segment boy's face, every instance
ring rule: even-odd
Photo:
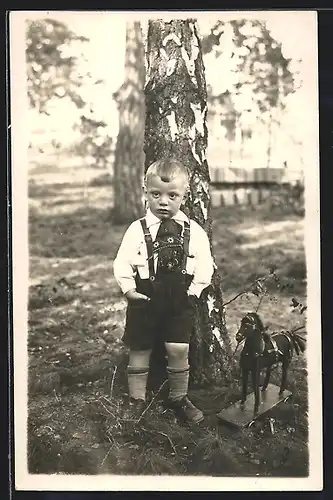
[[[163,181],[158,175],[150,175],[147,180],[147,184],[144,189],[151,212],[160,219],[172,218],[179,210],[187,188],[187,182],[185,176],[182,175],[176,176],[167,182]]]

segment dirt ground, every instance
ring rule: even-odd
[[[115,386],[114,370],[124,351],[121,340],[126,304],[113,277],[112,263],[125,228],[111,224],[112,187],[106,180],[99,182],[101,171],[72,165],[59,167],[54,161],[47,162],[42,159],[29,167],[29,227],[30,267],[28,348],[29,352],[29,375],[28,464],[30,473],[121,474],[152,474],[234,476],[270,476],[303,477],[308,474],[307,381],[306,356],[294,356],[289,375],[288,388],[294,396],[272,410],[250,427],[242,430],[228,427],[216,418],[216,413],[238,398],[238,394],[226,397],[226,386],[193,391],[193,398],[205,413],[205,423],[193,429],[180,426],[153,401],[141,422],[128,426],[122,421],[120,409],[121,397]],[[295,216],[269,213],[265,208],[232,207],[213,210],[214,255],[222,278],[226,303],[259,275],[265,275],[272,266],[287,286],[261,301],[259,313],[269,331],[295,328],[304,322],[304,318],[294,312],[290,306],[292,296],[306,304],[306,270],[303,243],[303,219]],[[245,313],[256,308],[258,298],[246,295],[230,303],[226,309],[227,326],[233,341],[241,319]],[[280,368],[273,373],[272,381],[279,384]]]

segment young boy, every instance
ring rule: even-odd
[[[173,410],[179,420],[191,423],[200,423],[203,419],[203,414],[188,398],[189,365],[188,358],[190,336],[194,325],[194,309],[191,297],[200,297],[201,293],[210,283],[213,272],[213,262],[208,238],[203,228],[193,220],[189,220],[185,213],[180,210],[189,182],[186,168],[178,160],[166,158],[155,162],[147,169],[144,185],[144,191],[148,204],[146,216],[133,222],[126,231],[114,262],[114,272],[116,280],[128,301],[125,330],[123,340],[130,350],[127,371],[130,401],[138,413],[144,409],[149,362],[154,342],[158,339],[163,341],[166,349],[169,396],[167,407]]]

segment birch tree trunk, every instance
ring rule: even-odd
[[[203,227],[212,243],[212,220],[210,214],[210,196],[209,192],[210,178],[206,157],[207,139],[206,115],[207,111],[207,96],[204,65],[195,19],[164,21],[159,20],[149,21],[147,55],[147,74],[145,90],[146,102],[145,153],[145,168],[159,158],[169,155],[174,156],[181,160],[188,170],[190,178],[190,192],[184,211]],[[211,384],[226,380],[230,374],[231,363],[230,342],[226,327],[220,276],[215,267],[212,284],[202,295],[197,309],[195,329],[190,343],[190,384]],[[150,384],[157,385],[166,376],[161,373],[162,349],[152,355]],[[157,376],[158,371],[162,376]]]
[[[143,149],[144,137],[145,109],[144,95],[145,71],[145,59],[140,22],[127,22],[126,31],[125,76],[124,83],[114,95],[119,109],[119,130],[115,152],[114,173],[114,223],[124,223],[135,219],[143,215],[142,188],[142,182],[144,163],[144,153]]]

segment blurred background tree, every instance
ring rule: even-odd
[[[57,101],[68,102],[68,112],[74,104],[78,114],[74,122],[72,112],[60,119],[73,120],[72,129],[79,133],[79,140],[73,144],[73,151],[79,156],[83,157],[87,163],[103,168],[108,166],[112,152],[113,139],[107,134],[107,122],[99,117],[89,99],[89,89],[98,93],[103,80],[94,78],[88,70],[82,71],[83,61],[89,68],[89,64],[84,55],[84,47],[89,42],[89,38],[77,34],[70,30],[66,24],[57,20],[48,18],[34,21],[26,20],[26,52],[28,95],[30,106],[41,114],[51,116]],[[57,146],[61,148],[61,143],[57,140]]]
[[[48,114],[48,103],[54,98],[61,99],[68,97],[78,108],[82,108],[85,104],[78,90],[82,84],[83,76],[76,73],[76,66],[77,58],[72,55],[69,47],[76,42],[88,42],[87,38],[74,34],[64,23],[51,19],[44,19],[35,21],[27,21],[26,42],[27,77],[28,83],[28,96],[31,107],[36,108],[39,112]]]
[[[295,60],[284,55],[283,44],[273,36],[264,21],[252,19],[236,19],[206,23],[199,21],[199,27],[202,32],[201,41],[206,73],[208,97],[208,126],[210,131],[209,156],[217,156],[221,166],[231,165],[236,166],[281,166],[291,153],[294,164],[300,163],[302,145],[298,137],[298,128],[284,123],[290,114],[289,98],[299,87]],[[84,65],[88,37],[76,35],[65,23],[50,19],[27,22],[27,62],[28,90],[31,106],[45,115],[52,106],[51,117],[58,104],[70,101],[76,108],[76,116],[71,130],[77,134],[72,149],[86,164],[107,169],[113,177],[114,151],[118,135],[117,114],[121,111],[105,78],[108,68],[96,75],[91,74],[91,60]],[[119,39],[121,50],[125,51],[125,43]],[[144,45],[146,45],[146,33],[144,29]],[[72,119],[66,112],[67,121]]]
[[[144,207],[142,199],[142,186],[144,163],[144,153],[143,149],[145,120],[145,99],[143,90],[145,81],[145,55],[140,22],[126,22],[125,81],[114,95],[119,111],[119,130],[115,152],[114,171],[114,196],[113,217],[114,223],[122,223],[130,221],[142,216],[144,212]]]
[[[266,166],[270,167],[271,161],[273,125],[280,126],[280,114],[285,109],[287,96],[296,90],[295,76],[290,68],[291,59],[284,57],[282,50],[282,44],[274,39],[263,21],[242,19],[225,22],[219,20],[212,29],[210,34],[203,39],[203,46],[206,55],[213,51],[217,64],[223,66],[225,59],[232,61],[231,70],[234,75],[228,88],[219,93],[215,93],[210,85],[208,89],[210,116],[217,115],[219,122],[225,130],[225,135],[229,144],[229,164],[232,159],[233,142],[239,137],[240,157],[243,157],[244,142],[252,137],[253,130],[258,122],[262,123],[267,129]]]

